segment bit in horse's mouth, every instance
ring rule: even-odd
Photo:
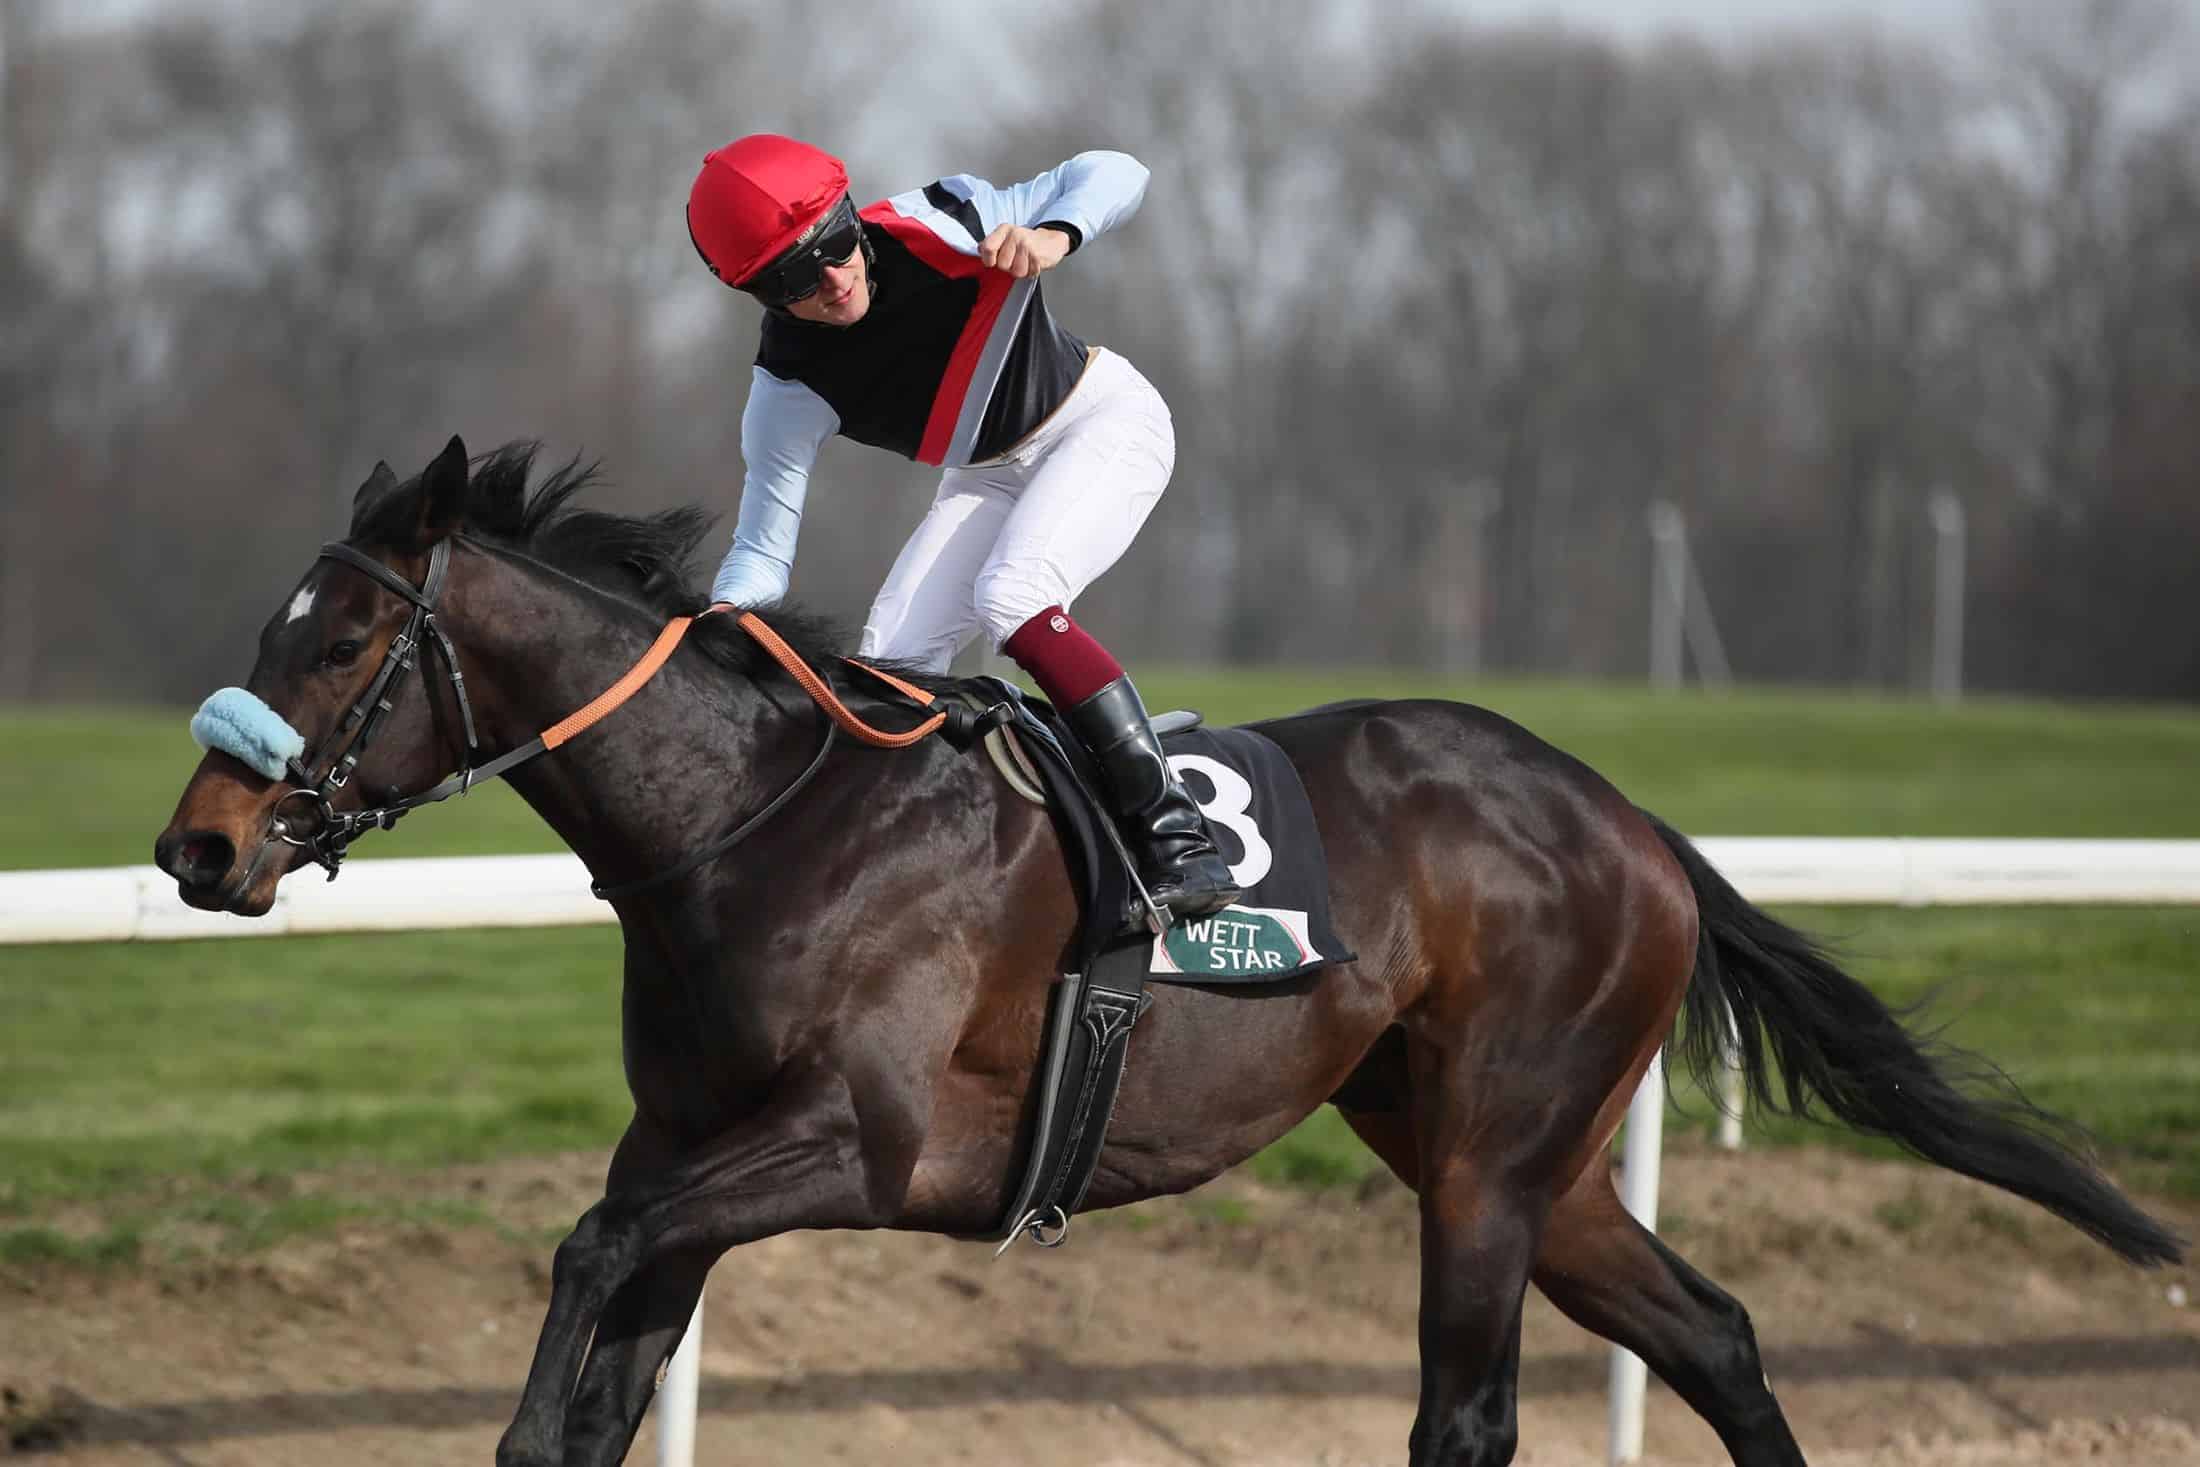
[[[264,898],[255,897],[248,882],[240,881],[223,883],[221,887],[199,896],[186,890],[183,897],[187,904],[204,910],[222,912],[247,918],[264,916],[275,905],[272,887]]]
[[[227,900],[221,888],[197,887],[178,880],[179,897],[187,906],[204,911],[222,911],[227,909]]]

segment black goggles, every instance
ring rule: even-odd
[[[821,289],[825,268],[848,265],[863,242],[862,224],[850,196],[846,196],[778,258],[754,273],[738,287],[769,307],[782,308],[812,296]]]

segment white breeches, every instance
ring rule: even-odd
[[[998,460],[945,470],[933,505],[895,561],[871,609],[860,643],[859,656],[903,661],[941,673],[982,629],[994,648],[1049,605],[1066,607],[1125,552],[1158,500],[1174,468],[1175,442],[1170,411],[1156,390],[1122,356],[1100,349],[1067,399],[1012,451]]]

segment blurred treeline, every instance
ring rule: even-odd
[[[692,259],[680,208],[703,151],[744,130],[788,130],[844,152],[865,199],[965,169],[1007,182],[1089,145],[1126,148],[1154,169],[1143,214],[1048,279],[1070,329],[1126,352],[1170,398],[1180,433],[1178,479],[1137,550],[1086,602],[1087,619],[1131,659],[1381,663],[1641,678],[1652,502],[1676,503],[1738,677],[1919,687],[1929,647],[1930,494],[1952,490],[1969,520],[1968,683],[2056,693],[2200,697],[2200,66],[2176,0],[1991,3],[1961,49],[1828,28],[1743,44],[1624,47],[1580,32],[1469,26],[1447,5],[1065,3],[1010,32],[985,15],[956,27],[854,0],[797,24],[767,0],[661,0],[560,10],[387,3],[125,11],[94,25],[57,0],[0,2],[0,698],[193,699],[248,667],[253,637],[380,456],[411,473],[455,430],[478,449],[521,435],[605,461],[612,504],[736,503],[739,421],[758,316]],[[856,617],[930,495],[932,472],[835,443],[813,487],[795,593]]]

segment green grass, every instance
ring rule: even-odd
[[[1153,706],[1190,703],[1219,723],[1274,716],[1340,697],[1454,697],[1493,709],[1585,761],[1636,803],[1697,834],[2135,837],[2200,837],[2200,709],[2079,705],[1988,699],[1945,708],[1917,701],[1816,690],[1660,695],[1641,688],[1513,681],[1444,686],[1418,675],[1377,671],[1288,674],[1234,671],[1208,674],[1160,673],[1142,681]]]
[[[1804,909],[1783,911],[1788,920],[1834,939],[1849,967],[1892,1004],[1931,1003],[1916,1027],[1945,1022],[1944,1039],[1998,1063],[2037,1105],[2084,1125],[2127,1179],[2141,1188],[2200,1198],[2200,908],[2134,909],[2084,907],[2019,909]],[[1846,1133],[1783,1119],[1749,1119],[1747,1130],[1753,1145],[1833,1138],[1885,1155],[1892,1149],[1849,1140]],[[1710,1109],[1700,1098],[1688,1102],[1700,1120]]]
[[[153,845],[202,755],[188,735],[189,709],[134,709],[64,710],[0,708],[0,870],[150,864]],[[495,854],[560,849],[553,833],[500,781],[439,807],[414,813],[395,832],[371,834],[358,848],[360,858]]]
[[[1268,1182],[1317,1189],[1354,1186],[1386,1168],[1358,1139],[1335,1108],[1324,1106],[1276,1143],[1254,1156],[1247,1165],[1252,1174]]]
[[[0,1218],[31,1223],[52,1204],[112,1199],[121,1216],[155,1196],[167,1210],[139,1220],[141,1233],[209,1191],[261,1185],[295,1171],[355,1161],[405,1167],[610,1146],[627,1112],[617,1044],[617,935],[607,928],[177,943],[0,948]],[[2200,912],[2188,909],[1853,910],[1786,911],[1786,917],[1843,937],[1852,968],[1892,1001],[1910,1001],[1938,985],[1949,1037],[2000,1061],[2039,1102],[2088,1126],[2136,1184],[2200,1197]],[[1266,1178],[1313,1186],[1354,1185],[1377,1165],[1329,1110],[1253,1162]],[[1752,1146],[1846,1134],[1751,1119]],[[312,1222],[277,1210],[265,1224],[213,1215],[241,1236],[276,1235]],[[1708,1104],[1684,1094],[1676,1127],[1707,1124]]]
[[[83,1268],[99,1268],[135,1263],[143,1251],[143,1235],[134,1225],[113,1225],[93,1235],[80,1237],[47,1227],[29,1227],[0,1230],[0,1269],[65,1264]]]
[[[618,1055],[618,935],[608,928],[112,946],[0,947],[0,1262],[54,1251],[115,1261],[177,1224],[211,1226],[242,1245],[354,1215],[343,1202],[221,1200],[264,1179],[351,1161],[407,1167],[610,1145],[627,1113]],[[1508,714],[1589,762],[1640,803],[1696,833],[2190,836],[2200,832],[2200,715],[2178,710],[1981,702],[1954,709],[1814,692],[1661,697],[1632,689],[1497,682],[1447,690]],[[2085,1123],[2135,1184],[2200,1195],[2200,910],[1788,910],[1787,918],[1841,940],[1852,969],[1897,1003],[1939,986],[1950,1038],[2000,1061],[2041,1104]],[[0,869],[141,863],[196,761],[182,710],[0,711]],[[1426,695],[1448,691],[1407,674],[1176,674],[1145,679],[1152,704],[1196,703],[1217,723],[1257,718],[1344,696]],[[363,843],[361,858],[554,849],[551,833],[504,788],[492,787]],[[1261,1174],[1305,1186],[1353,1185],[1377,1165],[1327,1110],[1253,1163]],[[1842,1134],[1751,1118],[1753,1146]],[[91,1201],[104,1230],[54,1232],[48,1210]],[[1684,1125],[1705,1123],[1705,1102],[1683,1095]]]
[[[1340,697],[1451,696],[1493,708],[1588,762],[1636,802],[1697,834],[2176,836],[2200,835],[2200,711],[1978,699],[1950,710],[1912,701],[1823,692],[1656,695],[1640,688],[1510,681],[1447,685],[1420,675],[1378,670],[1291,673],[1162,669],[1141,678],[1152,706],[1196,705],[1218,724],[1278,715]],[[198,759],[181,709],[0,710],[0,869],[143,863]],[[411,817],[396,831],[361,842],[360,858],[472,854],[555,849],[555,837],[506,788],[495,786]]]
[[[2087,907],[2002,909],[1782,908],[1781,918],[1835,941],[1845,967],[1891,1004],[1931,1003],[1913,1025],[1998,1063],[2035,1103],[2086,1128],[2123,1179],[2141,1189],[2200,1199],[2200,908],[2138,909]],[[1334,1111],[1324,1110],[1251,1163],[1268,1180],[1316,1185],[1352,1185],[1381,1168]],[[1821,1142],[1878,1155],[1896,1155],[1894,1148],[1833,1127],[1752,1113],[1745,1120],[1745,1144],[1757,1146]],[[1717,1113],[1709,1098],[1675,1075],[1676,1096],[1668,1113],[1668,1134],[1712,1131]]]
[[[611,1143],[628,1114],[618,1049],[618,933],[609,928],[528,930],[162,944],[0,947],[0,1214],[51,1201],[142,1189],[163,1177],[248,1178],[349,1161],[428,1165]]]
[[[86,1233],[39,1225],[0,1229],[0,1271],[58,1264],[84,1269],[112,1268],[136,1263],[149,1256],[173,1260],[215,1253],[244,1253],[262,1250],[289,1238],[320,1233],[339,1227],[485,1228],[509,1232],[481,1206],[437,1198],[399,1200],[326,1194],[264,1198],[227,1191],[201,1191],[131,1204]]]

